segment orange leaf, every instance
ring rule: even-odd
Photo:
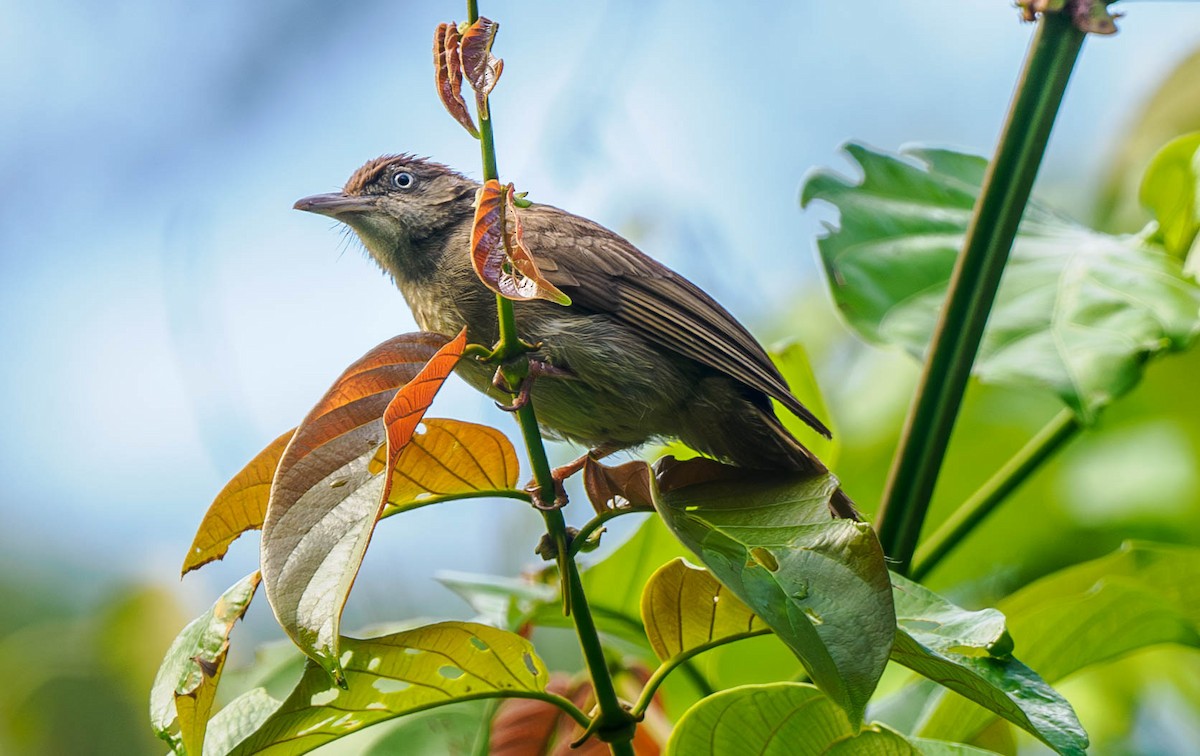
[[[461,55],[464,72],[468,81],[476,93],[477,106],[480,118],[489,119],[487,99],[490,93],[495,86],[502,72],[503,62],[492,54],[491,49],[499,24],[481,16],[461,36]]]
[[[517,485],[519,470],[516,454],[512,444],[504,434],[492,427],[455,420],[426,418],[423,422],[424,432],[415,433],[400,455],[394,470],[389,503],[400,511],[420,506],[428,495],[440,496],[512,489]]]
[[[225,556],[231,543],[246,531],[261,529],[266,510],[272,481],[283,452],[294,433],[295,428],[281,435],[258,454],[226,484],[210,506],[201,523],[183,564],[182,575]]]
[[[472,232],[472,261],[477,275],[490,289],[510,299],[522,301],[542,299],[565,305],[570,305],[570,298],[541,276],[535,260],[523,240],[523,232],[513,200],[513,184],[502,188],[497,180],[489,180],[477,191],[476,210]]]
[[[416,333],[396,337],[376,347],[347,369],[299,426],[283,454],[273,481],[263,527],[261,562],[265,591],[278,621],[300,648],[340,681],[342,677],[337,648],[341,612],[371,536],[380,509],[386,476],[370,463],[387,437],[382,417],[398,390],[417,376],[448,339],[440,334]]]
[[[462,81],[462,66],[459,46],[460,38],[457,25],[452,22],[438,25],[435,34],[433,49],[436,74],[435,78],[439,97],[448,111],[472,136],[479,138],[479,133],[472,119],[461,93]]]
[[[388,463],[387,470],[394,470],[401,453],[412,438],[422,418],[438,392],[460,359],[467,342],[467,330],[465,326],[456,338],[442,347],[428,362],[418,375],[400,389],[385,410],[383,417],[387,435]],[[388,474],[379,505],[379,512],[389,499],[395,476]]]

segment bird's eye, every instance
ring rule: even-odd
[[[394,187],[401,189],[407,189],[412,187],[415,183],[415,177],[410,173],[406,171],[399,171],[392,176],[391,182]]]

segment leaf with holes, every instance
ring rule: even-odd
[[[1107,556],[1067,568],[1040,579],[999,602],[1022,657],[1049,682],[1056,682],[1092,664],[1102,663],[1148,646],[1171,643],[1200,649],[1200,548],[1134,542]],[[993,715],[956,698],[943,696],[926,720],[921,732],[932,737],[969,739],[995,719]]]
[[[1199,327],[1200,287],[1183,276],[1180,261],[1156,246],[1134,237],[1117,237],[1095,232],[1056,215],[1034,202],[1026,209],[973,370],[982,381],[1049,390],[1088,423],[1103,406],[1131,389],[1141,378],[1147,357],[1188,347]],[[837,304],[852,327],[868,340],[900,346],[920,359],[927,349],[987,165],[984,159],[944,150],[913,149],[898,157],[852,143],[845,149],[864,171],[861,183],[827,171],[817,172],[804,183],[802,203],[825,200],[840,210],[840,226],[817,242]]]
[[[484,17],[479,17],[462,35],[460,46],[463,71],[468,81],[476,93],[477,106],[481,119],[489,119],[488,97],[498,81],[503,69],[503,61],[495,57],[491,51],[499,24]]]
[[[831,474],[804,476],[747,471],[702,460],[677,461],[659,460],[655,506],[675,535],[796,654],[819,687],[844,708],[852,721],[857,724],[886,664],[896,628],[891,588],[882,550],[873,531],[866,523],[831,518],[828,505],[839,484]]]
[[[243,616],[258,586],[260,577],[257,571],[230,587],[205,614],[188,624],[171,645],[158,672],[151,691],[151,720],[155,733],[170,744],[174,751],[195,754],[202,753],[210,713],[229,647],[229,635],[236,621]]]
[[[295,430],[293,429],[280,436],[253,458],[220,492],[204,516],[182,568],[183,574],[223,557],[231,543],[246,531],[260,529],[265,515],[272,481],[280,459]]]
[[[519,467],[515,450],[506,436],[498,430],[487,426],[455,420],[426,418],[423,422],[424,430],[415,433],[400,455],[394,469],[389,501],[383,516],[388,516],[448,499],[502,495],[517,489]],[[385,453],[382,449],[374,461],[378,465],[384,464]]]
[[[682,559],[675,559],[662,567],[653,575],[643,591],[641,613],[647,636],[655,653],[662,662],[685,654],[690,655],[722,643],[769,632],[760,619],[739,599],[705,569],[692,566]]]
[[[372,464],[377,450],[387,440],[383,416],[399,389],[413,379],[449,340],[439,334],[421,333],[401,335],[382,343],[349,367],[303,421],[285,450],[275,476],[263,529],[261,561],[265,591],[279,623],[298,646],[340,680],[337,646],[339,616],[368,544],[383,503],[385,480],[382,466]]]
[[[1030,668],[1011,656],[1013,641],[1006,628],[1004,615],[993,609],[972,612],[959,608],[920,585],[893,574],[898,628],[892,659],[1030,732],[1060,753],[1083,754],[1087,745],[1087,737],[1069,703]],[[962,740],[969,738],[946,738],[945,734],[924,728],[920,735]]]
[[[300,754],[379,722],[440,705],[486,698],[521,697],[544,698],[549,673],[529,642],[510,632],[483,625],[461,622],[445,622],[380,637],[365,639],[341,638],[341,664],[346,676],[346,689],[338,688],[320,666],[310,660],[299,683],[282,705],[249,737],[232,750],[232,754],[250,754],[274,748],[281,753]]]
[[[523,235],[516,209],[512,204],[513,184],[502,187],[497,180],[488,180],[478,191],[475,204],[476,209],[472,233],[472,260],[476,273],[489,289],[507,298],[520,301],[542,299],[569,306],[571,300],[542,276],[534,259],[523,241]]]
[[[435,71],[435,79],[439,96],[446,109],[472,136],[479,138],[479,132],[471,117],[461,92],[463,76],[460,49],[460,38],[457,25],[453,23],[443,23],[438,26],[435,33],[433,48]]]
[[[789,756],[793,754],[886,754],[890,756],[919,756],[923,751],[900,734],[880,724],[871,724],[861,729],[850,721],[843,709],[813,685],[785,682],[763,685],[749,685],[719,692],[700,701],[681,718],[667,743],[666,756]],[[972,749],[960,753],[980,753]]]

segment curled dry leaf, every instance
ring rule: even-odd
[[[616,509],[634,507],[653,507],[653,499],[650,487],[650,468],[644,461],[637,460],[616,466],[605,466],[589,456],[585,461],[583,469],[584,487],[597,514]]]
[[[452,22],[440,24],[435,33],[433,48],[437,90],[440,98],[447,111],[474,137],[479,138],[479,132],[471,117],[461,92],[463,75],[460,51],[460,37],[457,26]]]
[[[291,429],[277,438],[257,455],[227,483],[206,512],[182,567],[183,574],[223,557],[231,543],[246,531],[260,529],[265,515],[272,481],[283,453],[296,429]]]
[[[524,243],[520,220],[513,202],[513,184],[502,187],[497,180],[489,180],[478,190],[472,237],[472,260],[476,273],[488,288],[510,299],[522,301],[542,299],[564,305],[570,305],[571,299],[542,276],[534,258]]]
[[[462,34],[460,50],[463,70],[469,83],[476,92],[477,107],[481,119],[489,119],[487,97],[497,83],[503,68],[503,62],[492,54],[491,50],[499,24],[481,16]]]
[[[382,467],[371,463],[387,436],[382,416],[398,390],[421,373],[427,362],[449,341],[443,335],[428,333],[401,335],[381,344],[347,369],[300,425],[283,454],[273,482],[263,528],[261,560],[265,591],[279,623],[302,650],[340,680],[337,643],[341,611],[356,575],[381,508],[385,479]]]

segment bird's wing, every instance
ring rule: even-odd
[[[536,204],[520,215],[529,246],[544,277],[569,295],[575,308],[608,314],[648,340],[687,356],[775,399],[824,436],[830,436],[828,428],[794,397],[786,382],[758,342],[730,313],[694,284],[637,250],[626,240],[599,225],[556,208]]]

